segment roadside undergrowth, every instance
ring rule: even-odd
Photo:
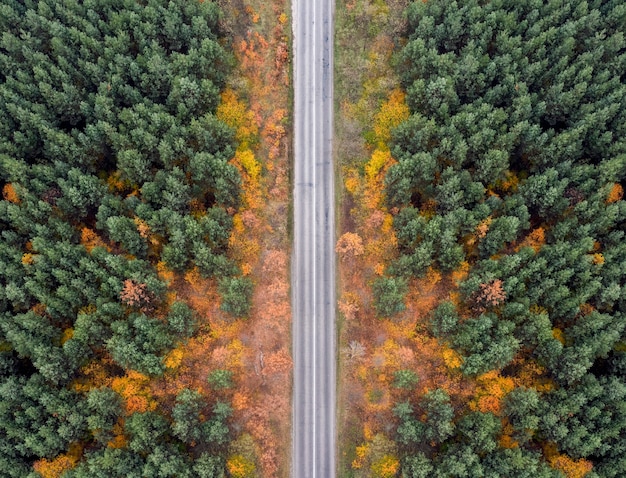
[[[229,87],[223,94],[218,116],[235,129],[239,146],[233,161],[243,175],[242,207],[234,217],[234,228],[229,245],[231,255],[241,266],[243,273],[251,278],[255,286],[249,318],[235,333],[233,340],[241,346],[239,381],[233,396],[234,423],[241,436],[232,446],[227,466],[230,475],[240,477],[285,477],[289,475],[291,416],[291,379],[289,273],[290,245],[288,231],[289,196],[290,96],[290,30],[289,3],[284,0],[265,2],[258,0],[220,0],[220,4],[225,13],[224,27],[231,38],[237,65],[229,81]]]
[[[338,293],[340,318],[339,343],[340,348],[338,441],[339,451],[339,477],[394,476],[399,468],[397,452],[391,439],[390,412],[392,401],[389,384],[389,370],[399,361],[412,360],[414,353],[407,347],[401,347],[390,332],[390,328],[401,329],[396,323],[380,323],[375,317],[370,283],[383,272],[386,263],[396,255],[396,242],[392,226],[392,215],[385,209],[382,185],[383,172],[393,162],[387,146],[389,130],[406,115],[402,94],[397,90],[399,83],[391,65],[393,52],[399,46],[394,43],[403,27],[402,12],[407,2],[378,2],[366,0],[338,1],[336,15],[336,105],[335,152],[340,175],[339,238],[337,245],[340,284]],[[385,121],[382,111],[383,104],[387,104]]]

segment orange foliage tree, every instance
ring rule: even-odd
[[[478,385],[475,397],[470,403],[470,408],[485,413],[490,412],[496,415],[500,415],[502,411],[502,399],[515,388],[515,383],[513,379],[509,377],[502,377],[498,371],[490,371],[476,378]]]
[[[566,478],[582,478],[588,474],[593,469],[593,465],[590,461],[582,459],[575,460],[564,454],[559,453],[557,446],[554,442],[546,442],[543,446],[544,455],[552,467],[562,472]]]
[[[619,201],[623,198],[624,194],[624,192],[623,188],[620,183],[615,183],[612,187],[612,188],[606,200],[607,203],[613,203]]]
[[[563,472],[567,478],[582,478],[592,471],[593,466],[591,462],[583,459],[575,460],[565,455],[558,455],[550,460],[552,467]]]
[[[36,472],[44,478],[59,478],[67,471],[75,467],[82,454],[82,446],[77,443],[71,444],[67,453],[59,455],[52,460],[42,459],[35,462],[33,466],[34,471]]]
[[[338,304],[339,310],[347,320],[351,320],[355,319],[360,309],[360,302],[358,296],[354,293],[348,292],[344,292]]]
[[[104,247],[109,249],[104,242],[96,232],[89,228],[83,227],[81,230],[81,243],[89,253],[96,247]]]
[[[365,251],[362,238],[356,233],[347,232],[340,237],[336,245],[336,251],[342,260],[352,260],[357,257],[362,255]]]
[[[20,199],[14,187],[11,183],[7,183],[3,188],[2,193],[4,199],[8,201],[16,204],[20,202]]]
[[[112,380],[111,388],[119,394],[124,399],[126,414],[129,415],[136,412],[152,411],[157,408],[157,403],[153,397],[150,388],[150,378],[138,372],[130,370],[122,377],[118,377]]]
[[[62,474],[71,469],[75,466],[76,460],[71,458],[66,455],[60,455],[52,460],[43,459],[36,462],[33,467],[36,472],[40,474],[44,478],[59,478]]]

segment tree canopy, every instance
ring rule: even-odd
[[[413,3],[408,7],[408,41],[398,60],[412,116],[394,131],[392,151],[397,162],[385,176],[389,206],[399,209],[394,222],[401,252],[376,290],[390,292],[379,299],[379,309],[387,309],[399,293],[385,284],[424,274],[429,267],[452,272],[467,261],[470,273],[460,285],[460,301],[443,303],[433,314],[431,332],[463,355],[462,371],[471,376],[497,369],[504,376],[516,377],[518,363],[533,363],[544,370],[553,387],[510,392],[508,417],[500,416],[494,426],[459,425],[470,420],[494,422],[492,418],[456,410],[456,428],[442,444],[424,447],[416,438],[435,433],[405,407],[398,410],[400,442],[407,444],[403,476],[559,476],[569,466],[594,465],[588,476],[615,477],[625,474],[624,358],[626,297],[625,246],[626,203],[622,200],[626,166],[626,9],[622,2],[608,0],[542,1],[430,1]],[[500,419],[513,426],[516,447],[484,446],[486,429],[497,436]]]
[[[118,392],[105,388],[83,393],[72,385],[86,367],[106,357],[114,360],[108,371],[114,379],[132,371],[154,376],[164,372],[164,357],[176,343],[194,334],[194,314],[183,302],[164,301],[167,284],[157,273],[157,265],[177,272],[197,267],[201,274],[250,288],[235,264],[225,256],[232,224],[232,211],[239,206],[240,172],[229,161],[235,152],[234,131],[214,116],[232,59],[220,41],[220,11],[214,2],[102,0],[5,0],[0,7],[0,184],[3,195],[0,207],[0,467],[7,476],[25,477],[36,460],[51,460],[75,443],[83,443],[85,459],[66,476],[208,476],[223,476],[224,466],[218,452],[228,437],[225,407],[203,403],[193,425],[203,429],[193,447],[184,448],[188,434],[161,412],[134,413],[125,419],[125,434],[131,438],[127,447],[106,446],[124,412]],[[234,312],[246,314],[245,296]]]

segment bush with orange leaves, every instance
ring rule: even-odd
[[[521,242],[517,249],[524,247],[529,247],[533,248],[537,253],[545,243],[545,230],[543,227],[539,227],[530,232],[526,238]]]
[[[106,250],[110,250],[100,236],[93,230],[87,227],[83,227],[81,230],[81,243],[89,253],[96,247],[103,247],[108,249]]]

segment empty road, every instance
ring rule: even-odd
[[[292,262],[293,346],[294,368],[292,477],[297,478],[335,478],[336,338],[335,328],[334,177],[332,154],[333,108],[333,32],[334,0],[293,0],[294,54],[294,253]]]

